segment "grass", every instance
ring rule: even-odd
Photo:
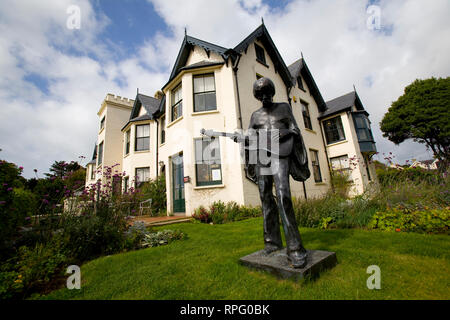
[[[324,230],[300,228],[306,248],[336,251],[339,265],[325,272],[316,280],[296,282],[289,280],[280,280],[267,273],[248,269],[238,263],[239,258],[262,248],[262,217],[248,220],[220,225],[189,223],[166,226],[158,229],[178,229],[188,234],[188,239],[174,242],[169,245],[130,252],[99,258],[83,265],[81,269],[82,282],[80,290],[61,289],[39,298],[46,299],[318,299],[450,299],[450,242],[448,236],[382,232],[357,229],[333,230]],[[366,282],[369,275],[365,271],[369,265],[378,265],[381,270],[381,290],[367,290]]]

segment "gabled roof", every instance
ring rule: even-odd
[[[327,106],[314,79],[304,59],[300,58],[288,67],[288,69],[293,79],[293,83],[295,84],[300,74],[305,81],[319,108],[319,111],[323,112],[326,110]]]
[[[208,52],[214,52],[220,55],[226,61],[228,57],[227,53],[228,49],[205,41],[186,35],[185,35],[179,52],[173,68],[170,75],[168,82],[172,81],[185,65],[186,63],[192,48],[195,46],[199,46]]]
[[[136,97],[131,114],[130,115],[130,121],[139,116],[140,108],[143,107],[145,108],[147,114],[151,117],[152,117],[153,113],[158,110],[161,101],[158,99],[145,95],[138,93],[137,93]]]
[[[129,123],[134,122],[148,120],[154,120],[154,114],[160,109],[161,100],[143,94],[137,93],[133,108],[131,112],[129,121],[125,125],[122,130],[127,127]],[[146,114],[139,116],[141,106],[144,107],[146,111]]]
[[[248,48],[248,46],[256,40],[259,40],[263,45],[270,57],[275,66],[275,70],[279,73],[285,84],[288,88],[293,86],[293,82],[288,68],[284,62],[269,33],[264,24],[261,24],[260,26],[241,42],[233,49],[238,53],[240,53]]]
[[[181,68],[179,69],[180,71],[185,70],[195,69],[200,68],[209,67],[213,66],[222,65],[225,63],[223,62],[214,62],[206,61],[204,60]]]
[[[358,111],[364,111],[364,108],[356,92],[357,91],[353,91],[336,98],[326,102],[327,109],[319,115],[319,118],[327,117],[336,113],[342,112],[346,110],[350,110],[354,105]]]

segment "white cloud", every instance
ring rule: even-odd
[[[448,20],[450,4],[447,0],[421,1],[380,1],[382,30],[368,30],[366,23],[368,17],[364,1],[293,0],[283,8],[273,9],[260,0],[209,1],[205,0],[177,1],[149,0],[172,32],[168,36],[160,33],[143,41],[143,45],[132,55],[120,61],[113,60],[113,53],[126,50],[102,37],[102,32],[112,21],[94,10],[88,0],[22,1],[3,0],[0,4],[0,102],[0,130],[2,151],[0,157],[24,166],[26,176],[33,176],[33,167],[45,172],[54,160],[77,160],[78,155],[91,156],[98,123],[96,112],[107,92],[133,98],[137,88],[151,95],[165,83],[177,55],[186,27],[189,35],[227,47],[235,46],[260,24],[262,17],[287,65],[299,58],[302,51],[325,99],[328,100],[351,91],[354,83],[363,103],[370,114],[379,152],[394,152],[399,160],[431,157],[423,146],[410,142],[397,147],[382,137],[378,124],[389,105],[401,95],[404,87],[417,78],[449,76],[450,66],[447,56],[450,51],[450,24]],[[81,7],[81,30],[66,29],[67,8],[71,3]],[[38,75],[48,86],[48,92],[43,92],[26,78]]]

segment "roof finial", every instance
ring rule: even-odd
[[[356,92],[356,88],[354,84],[353,83],[354,92]]]
[[[261,19],[262,25],[264,25],[264,20],[262,16]]]
[[[301,50],[301,57],[304,61],[303,53]]]
[[[137,94],[139,94],[139,88],[137,88]]]
[[[184,29],[185,37],[187,36],[187,30],[186,25]]]

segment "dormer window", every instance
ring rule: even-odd
[[[260,62],[265,65],[266,65],[265,53],[263,48],[255,43],[256,60],[259,62]]]
[[[312,124],[310,115],[309,110],[308,104],[306,102],[302,101],[300,101],[301,105],[303,118],[304,122],[305,128],[312,130]]]
[[[297,78],[298,88],[301,89],[302,91],[306,91],[304,88],[302,81],[302,79],[300,76]]]

